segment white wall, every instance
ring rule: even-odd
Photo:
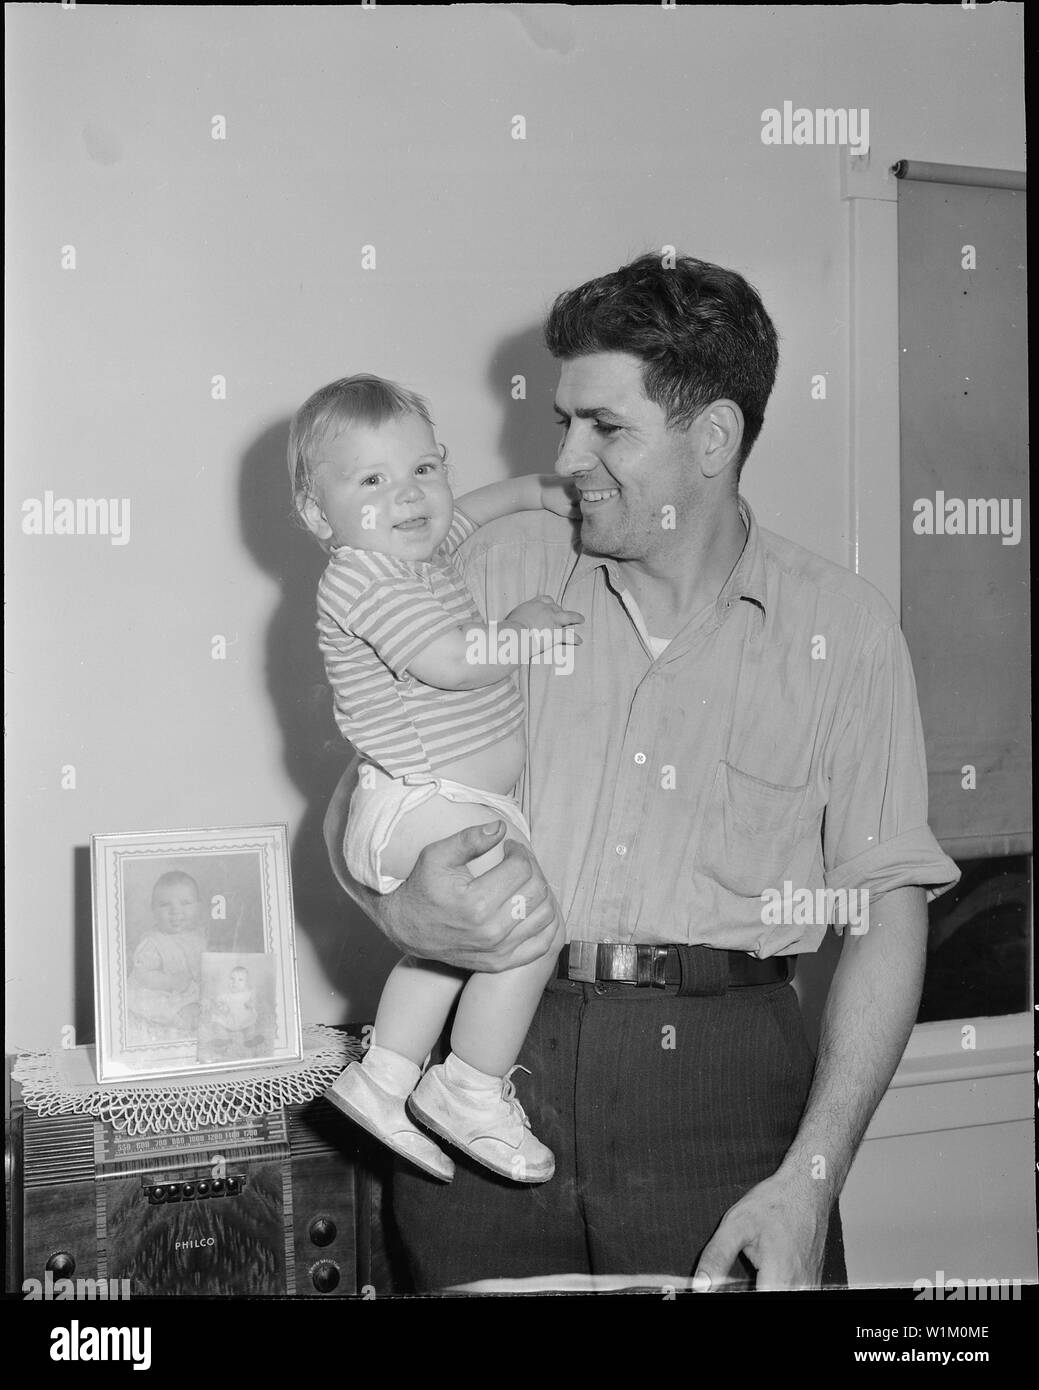
[[[1021,7],[539,7],[50,7],[9,7],[8,28],[8,797],[8,1048],[52,1047],[66,1022],[92,1034],[88,844],[91,832],[286,821],[291,829],[304,1017],[332,1022],[369,1017],[391,957],[376,935],[339,901],[319,843],[323,806],[344,762],[313,641],[313,595],[321,553],[291,527],[283,457],[288,415],[315,386],[343,373],[372,369],[428,394],[462,489],[507,473],[551,467],[553,365],[539,345],[538,323],[555,293],[662,244],[740,269],[760,290],[782,333],[782,365],[769,419],[744,482],[761,521],[834,559],[854,563],[858,488],[866,474],[885,517],[897,499],[897,375],[863,379],[850,246],[869,252],[869,227],[842,197],[840,151],[761,144],[761,111],[769,106],[869,107],[874,173],[899,158],[1023,168]],[[131,499],[131,541],[21,534],[22,502],[49,489],[60,496]],[[875,523],[861,570],[891,592],[898,536]],[[895,268],[889,257],[877,299],[890,324]],[[828,373],[828,401],[810,400],[809,377]],[[210,659],[213,635],[233,639],[225,662]],[[509,400],[514,373],[530,380],[526,402]],[[228,377],[227,400],[209,398],[215,373]],[[377,270],[361,269],[362,245],[376,246]],[[76,246],[76,270],[61,269],[61,247]],[[210,139],[215,114],[227,119],[227,140]],[[526,141],[509,137],[514,115],[526,117]],[[60,787],[65,766],[75,766],[75,790]]]

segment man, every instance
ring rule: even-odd
[[[427,848],[406,883],[383,899],[351,885],[353,895],[400,949],[464,969],[504,970],[545,952],[558,902],[570,942],[526,1040],[517,1090],[537,1132],[556,1153],[556,1178],[531,1190],[461,1162],[449,1187],[397,1166],[393,1209],[420,1290],[495,1278],[579,1274],[696,1276],[696,1287],[722,1289],[754,1270],[758,1289],[845,1281],[836,1201],[860,1140],[901,1056],[919,1005],[927,928],[925,892],[945,891],[959,876],[928,830],[922,736],[908,652],[889,606],[867,582],[760,528],[738,492],[739,474],[760,431],[778,360],[775,330],[756,293],[738,274],[685,257],[669,265],[650,255],[559,297],[546,322],[546,344],[562,365],[555,405],[563,433],[556,467],[580,493],[580,544],[562,519],[532,514],[484,527],[465,556],[469,581],[491,617],[536,592],[585,615],[574,672],[562,678],[548,664],[525,671],[529,752],[521,799],[533,832],[534,856],[511,844],[501,866],[473,880],[465,864],[503,836],[503,826],[469,830]],[[790,912],[792,890],[808,888],[860,905],[855,927],[848,926],[825,1012],[817,1061],[808,1050],[787,966],[798,953],[818,949],[829,915]],[[325,825],[340,879],[342,804],[353,786],[349,769]]]

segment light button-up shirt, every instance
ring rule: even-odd
[[[543,592],[584,615],[571,672],[550,663],[529,665],[522,677],[528,709],[528,752],[520,799],[532,828],[533,848],[566,917],[568,937],[619,942],[707,944],[766,956],[816,950],[828,924],[791,909],[794,889],[868,890],[872,901],[899,886],[922,885],[931,897],[955,884],[960,874],[928,829],[923,739],[909,655],[894,613],[868,582],[759,526],[741,498],[748,540],[716,603],[695,613],[659,653],[626,591],[622,564],[580,552],[570,523],[545,512],[512,516],[482,528],[460,551],[468,580],[489,618],[500,618],[524,599]],[[776,923],[776,893],[788,904]]]

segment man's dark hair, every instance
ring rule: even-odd
[[[676,257],[673,268],[657,254],[645,254],[622,268],[558,295],[546,320],[544,334],[549,353],[561,360],[602,352],[625,352],[643,359],[643,388],[647,397],[666,411],[668,428],[686,426],[710,403],[721,398],[735,401],[744,415],[744,432],[737,464],[737,478],[761,430],[778,363],[778,334],[755,289],[739,273],[689,257]]]

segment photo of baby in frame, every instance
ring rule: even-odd
[[[273,958],[264,954],[222,953],[205,953],[202,958],[202,995],[198,1039],[198,1061],[203,1062],[223,1062],[240,1061],[269,1054],[274,1041],[275,1015],[275,975]]]
[[[99,1081],[199,1073],[298,1059],[302,1052],[286,827],[260,827],[95,835],[91,841],[93,889],[97,1064]]]

